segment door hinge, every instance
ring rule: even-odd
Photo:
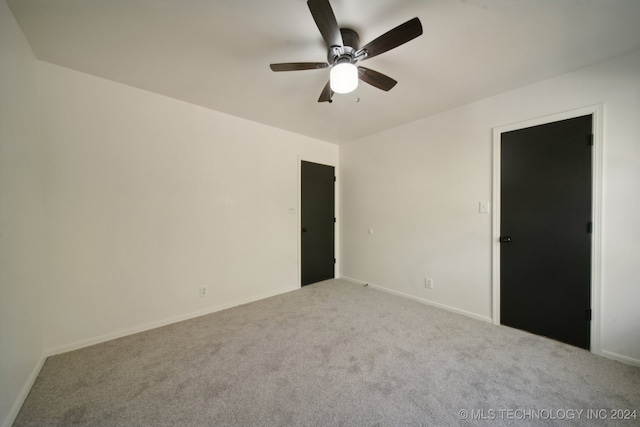
[[[592,319],[592,309],[587,309],[586,312],[586,317],[588,321],[591,321]]]
[[[590,234],[592,233],[593,229],[593,224],[591,221],[587,223],[587,233]]]
[[[336,258],[333,259],[334,264],[336,264]]]
[[[334,219],[334,223],[337,223],[337,220],[335,216]]]
[[[593,134],[589,134],[587,138],[587,142],[589,146],[593,146],[594,144],[594,136]]]
[[[337,180],[337,178],[335,175],[334,177],[334,182],[338,181]]]

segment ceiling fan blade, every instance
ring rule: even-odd
[[[367,44],[357,51],[356,56],[365,51],[367,55],[364,59],[370,58],[395,48],[421,35],[423,32],[422,26],[420,20],[416,17],[396,27]]]
[[[391,89],[397,84],[397,81],[385,75],[374,70],[363,67],[358,67],[359,71],[359,78],[363,81],[375,87],[385,91],[389,91]]]
[[[332,46],[343,47],[343,40],[341,34],[340,29],[330,4],[328,0],[308,0],[307,4],[319,30],[328,47],[334,47]]]
[[[270,64],[271,70],[275,72],[284,71],[296,71],[300,70],[321,69],[326,68],[330,65],[327,63],[303,62],[297,62],[295,63],[282,63]]]
[[[330,84],[330,82],[327,82],[318,100],[318,102],[327,102],[331,103],[332,101],[332,97],[334,93],[331,89]]]

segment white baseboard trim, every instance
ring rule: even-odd
[[[252,297],[239,300],[229,303],[207,308],[202,310],[168,318],[124,330],[80,341],[51,348],[46,351],[46,355],[50,356],[76,350],[108,341],[165,326],[175,323],[210,314],[227,309],[253,302],[299,289],[299,286],[285,288]]]
[[[43,354],[37,362],[27,380],[23,386],[20,392],[6,417],[2,423],[2,427],[10,427],[14,422],[22,406],[28,395],[40,372],[47,358],[46,354]]]
[[[635,366],[640,367],[640,360],[636,359],[626,356],[620,355],[616,353],[610,352],[605,350],[601,350],[600,354],[605,357],[622,362],[623,363]]]
[[[365,284],[373,288],[392,294],[406,298],[431,306],[449,311],[454,313],[463,315],[478,320],[491,323],[494,321],[489,317],[480,315],[475,313],[449,306],[402,292],[371,283],[341,275],[339,278],[352,282],[364,285]]]
[[[439,308],[486,322],[493,323],[493,320],[489,317],[483,316],[470,312],[453,307],[438,303],[418,297],[368,282],[342,275],[341,274],[340,278],[347,281],[363,285],[367,284],[369,286],[376,289],[416,301],[421,303]],[[629,365],[640,367],[640,360],[605,350],[601,350],[600,352],[594,353]]]
[[[2,423],[0,427],[10,427],[14,422],[20,410],[39,374],[47,358],[47,357],[79,349],[111,340],[187,320],[249,303],[274,296],[289,292],[300,288],[300,286],[284,288],[249,298],[235,301],[231,303],[223,304],[198,311],[165,319],[117,332],[48,349],[44,353],[41,357],[23,386],[11,409]]]

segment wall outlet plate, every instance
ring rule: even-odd
[[[428,277],[426,277],[424,281],[424,284],[425,288],[429,289],[433,289],[433,279]]]

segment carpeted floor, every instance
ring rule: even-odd
[[[46,362],[14,425],[19,426],[230,426],[491,425],[611,425],[632,426],[640,424],[640,369],[613,361],[567,345],[509,328],[485,323],[342,280],[330,280],[275,297],[53,357]],[[632,415],[635,409],[637,419],[613,420],[614,415]]]

